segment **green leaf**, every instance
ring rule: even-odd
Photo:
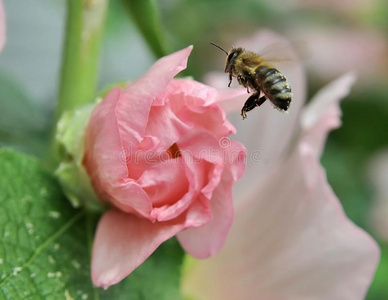
[[[180,299],[179,289],[180,267],[182,262],[183,252],[175,240],[171,240],[163,245],[141,266],[126,279],[106,291],[92,286],[90,278],[90,246],[98,216],[89,214],[83,210],[75,210],[64,197],[54,178],[42,168],[38,160],[19,153],[2,149],[0,155],[0,299],[140,299]]]
[[[381,258],[373,281],[366,297],[367,300],[376,300],[387,299],[388,294],[387,291],[388,266],[388,244],[381,241],[380,242]]]
[[[122,0],[122,2],[125,7],[131,15],[133,20],[139,28],[150,48],[156,57],[161,57],[167,55],[169,52],[167,48],[165,37],[162,33],[161,28],[162,28],[161,23],[159,12],[156,4],[154,0]]]
[[[90,287],[85,289],[83,282],[90,284],[89,273],[88,251],[82,240],[86,236],[84,213],[73,209],[63,196],[54,179],[42,169],[38,161],[23,155],[10,151],[0,150],[0,219],[1,237],[0,257],[2,264],[0,279],[0,290],[4,299],[19,299],[27,297],[38,299],[43,298],[47,299],[64,298],[66,293],[75,297],[77,291],[82,291],[80,296],[91,293]]]

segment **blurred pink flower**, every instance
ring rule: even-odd
[[[367,1],[361,0],[344,0],[340,1],[330,0],[323,1],[319,0],[292,0],[287,2],[278,0],[265,0],[267,5],[271,5],[274,10],[285,10],[289,13],[300,12],[309,13],[317,11],[326,15],[332,14],[343,18],[347,18],[354,22],[360,21],[364,18],[367,18],[374,14],[378,8],[380,3],[379,0],[371,0]]]
[[[6,27],[5,20],[5,13],[3,5],[2,0],[0,0],[0,51],[4,48],[6,36],[6,32],[5,25]]]
[[[291,68],[282,69],[291,82],[294,98],[288,115],[281,114],[267,103],[249,113],[247,121],[241,122],[238,112],[230,118],[236,116],[239,124],[236,138],[247,146],[247,170],[243,178],[236,184],[235,205],[235,219],[225,244],[220,253],[205,261],[191,261],[186,267],[182,285],[183,292],[189,299],[265,299],[337,299],[346,300],[363,299],[374,274],[379,258],[379,249],[371,237],[347,219],[338,200],[329,185],[319,161],[328,132],[340,125],[339,99],[347,95],[355,77],[350,74],[343,76],[320,91],[307,107],[302,109],[304,98],[304,75],[300,65],[296,64]],[[265,31],[249,39],[234,44],[254,50],[283,38]],[[246,100],[246,95],[236,103],[224,103],[237,110]],[[210,78],[215,82],[220,82],[214,73]],[[225,86],[228,80],[224,73],[223,77]]]
[[[369,178],[373,187],[375,188],[374,192],[374,196],[373,203],[370,214],[370,221],[372,229],[378,238],[387,242],[388,242],[388,173],[388,149],[384,149],[372,157],[368,167]]]
[[[379,74],[387,73],[387,64],[388,44],[384,35],[372,31],[362,30],[356,30],[340,28],[328,28],[310,27],[291,31],[288,36],[292,39],[302,39],[306,42],[309,53],[309,57],[306,61],[309,68],[316,74],[325,78],[333,78],[350,71],[356,71],[361,84],[365,81],[377,82],[380,78],[375,74]]]
[[[245,169],[245,148],[239,143],[228,138],[235,130],[217,103],[233,95],[221,94],[214,89],[190,79],[172,79],[175,75],[185,68],[192,46],[158,60],[148,72],[138,80],[123,89],[115,88],[94,109],[86,131],[84,165],[98,195],[112,205],[112,209],[104,214],[98,224],[92,254],[92,278],[94,285],[106,288],[119,282],[144,261],[161,243],[175,235],[185,250],[197,258],[205,258],[216,253],[222,247],[233,218],[232,186],[242,175]]]
[[[366,1],[360,0],[344,0],[340,1],[330,0],[325,1],[313,0],[300,0],[302,1],[298,1],[298,6],[301,8],[306,8],[310,7],[310,8],[330,10],[334,11],[343,12],[349,12],[349,10],[353,11],[355,8],[359,8],[365,6],[366,2]],[[372,1],[367,1],[368,2],[374,2]]]

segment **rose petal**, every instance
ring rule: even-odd
[[[188,158],[192,158],[191,163],[188,159],[188,164],[192,163],[196,164],[202,160],[208,161],[214,164],[220,164],[224,162],[225,150],[219,146],[224,140],[228,143],[230,143],[229,138],[219,139],[213,136],[210,132],[206,132],[200,131],[199,132],[193,131],[180,140],[179,145],[182,155]],[[203,146],[206,145],[206,147]]]
[[[199,193],[206,185],[214,169],[211,164],[204,160],[200,161],[194,160],[193,159],[190,153],[186,155],[184,151],[182,151],[182,158],[184,162],[185,174],[189,184],[186,194],[172,205],[153,209],[153,214],[157,219],[159,221],[167,221],[180,215],[190,207],[189,212],[189,216],[185,222],[186,227],[193,226],[198,226],[206,223],[209,219],[209,207],[204,196]],[[190,216],[195,215],[197,219],[191,220]],[[211,178],[210,182],[217,179]],[[198,212],[203,212],[202,214]]]
[[[218,96],[218,92],[217,90],[197,81],[193,80],[185,79],[176,79],[171,81],[167,87],[157,98],[154,105],[159,105],[163,106],[168,101],[170,96],[179,94],[180,99],[187,97],[196,97],[203,104],[200,106],[206,106],[215,103]]]
[[[188,189],[188,182],[185,176],[184,165],[181,158],[174,159],[169,159],[156,164],[151,164],[147,170],[145,170],[141,177],[136,181],[144,190],[150,198],[154,207],[161,207],[167,205],[174,205],[175,202],[180,200]]]
[[[121,178],[126,178],[128,174],[126,164],[126,158],[124,150],[121,145],[114,111],[121,94],[120,88],[115,88],[109,92],[105,99],[96,106],[92,113],[85,135],[85,149],[84,164],[87,170],[95,188],[104,185],[108,182],[117,180]]]
[[[215,104],[222,104],[222,102],[232,102],[227,100],[237,99],[235,98],[246,94],[246,89],[238,88],[240,89],[231,89],[220,91],[207,85],[200,82],[194,80],[184,79],[179,79],[179,78],[170,82],[170,83],[166,90],[158,96],[153,105],[164,105],[171,94],[180,94],[184,97],[191,97],[195,96],[196,100],[201,102],[201,106],[207,106]],[[223,78],[223,83],[225,83],[224,76],[217,76],[217,78]],[[220,86],[224,87],[223,84],[213,86]],[[215,73],[218,75],[220,73]]]
[[[103,188],[106,194],[106,198],[110,200],[115,206],[124,212],[129,213],[134,213],[137,215],[142,216],[151,220],[154,221],[154,218],[150,215],[152,210],[152,202],[148,195],[140,185],[136,182],[130,179],[123,179],[105,186],[101,186],[100,188]]]
[[[226,113],[216,104],[229,95],[222,93],[220,93],[215,89],[193,80],[181,79],[173,79],[170,83],[161,96],[159,102],[167,104],[171,109],[173,113],[177,115],[181,121],[192,129],[202,128],[211,132],[215,135],[223,136],[235,133],[235,129],[226,118]]]
[[[154,136],[145,135],[142,141],[139,145],[134,154],[132,154],[130,159],[127,160],[127,165],[129,178],[137,180],[149,166],[151,164],[155,164],[159,163],[162,159],[167,157],[168,155],[166,148],[159,139]]]
[[[125,152],[121,145],[114,112],[115,107],[120,98],[121,92],[118,87],[109,92],[103,101],[94,109],[85,134],[85,151],[83,163],[88,173],[94,188],[101,199],[111,200],[116,206],[126,212],[132,212],[136,211],[142,215],[148,217],[151,210],[151,202],[140,186],[133,182],[125,180],[128,178],[128,172]]]
[[[105,288],[117,283],[123,279],[148,258],[161,243],[175,235],[184,226],[176,222],[152,223],[145,219],[141,218],[115,210],[112,210],[105,213],[99,222],[93,246],[91,271],[93,284]]]
[[[229,145],[223,149],[224,153],[222,165],[215,165],[213,173],[210,173],[209,183],[201,190],[207,197],[211,195],[211,198],[209,202],[210,206],[211,220],[204,225],[199,227],[195,226],[179,233],[177,236],[184,249],[193,256],[199,258],[206,258],[216,253],[220,250],[224,243],[233,219],[233,212],[232,189],[233,183],[241,177],[246,167],[245,162],[245,149],[240,143],[231,140]],[[189,223],[191,216],[189,211],[186,223]],[[214,189],[212,193],[207,190]],[[215,189],[214,184],[218,184]],[[222,170],[222,174],[219,174]]]
[[[198,258],[206,258],[218,252],[223,246],[233,219],[233,209],[232,192],[231,188],[233,184],[233,180],[229,172],[224,172],[223,176],[220,183],[213,193],[210,203],[210,210],[213,218],[203,226],[186,229],[178,233],[177,237],[183,248],[192,256]]]
[[[125,89],[124,89],[122,97],[116,107],[117,125],[118,125],[122,144],[124,148],[131,147],[136,148],[140,142],[145,132],[151,106],[153,102],[157,97],[167,86],[174,76],[182,70],[186,68],[188,57],[193,47],[189,47],[162,58],[157,61],[149,70],[146,74]]]
[[[230,171],[234,182],[238,181],[243,175],[247,167],[246,160],[247,152],[245,148],[242,144],[238,142],[233,140],[229,140],[229,144],[227,148],[223,149],[225,150],[225,160],[224,162],[229,165]]]
[[[174,113],[169,106],[156,106],[151,109],[150,113],[150,117],[147,125],[146,132],[147,135],[156,137],[162,144],[161,146],[166,150],[179,140],[181,136],[183,136],[191,130],[190,126],[177,117]],[[181,98],[181,102],[183,102]]]
[[[188,56],[192,50],[192,46],[172,54],[157,61],[145,75],[122,92],[117,88],[111,91],[102,102],[98,104],[92,114],[86,135],[87,140],[86,149],[93,149],[93,153],[89,154],[98,157],[104,174],[113,181],[127,176],[126,162],[132,159],[131,154],[132,156],[142,139],[147,122],[150,107],[155,97],[168,83],[177,73],[185,67]],[[148,81],[150,86],[144,87]],[[88,168],[96,171],[95,167]],[[88,164],[93,162],[87,161]],[[109,147],[105,147],[108,143]]]
[[[191,105],[186,101],[185,109],[183,109],[177,114],[180,119],[184,122],[188,123],[191,127],[191,128],[196,130],[201,129],[210,133],[214,136],[219,138],[227,136],[236,132],[234,126],[226,118],[226,114],[216,105],[211,105],[206,108],[202,107],[195,107]]]

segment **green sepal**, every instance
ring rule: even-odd
[[[84,152],[85,131],[92,112],[96,104],[88,104],[76,110],[65,112],[62,116],[57,125],[56,138],[56,143],[60,162],[54,173],[58,180],[64,192],[74,207],[86,206],[89,209],[99,209],[101,202],[98,198],[92,186],[88,175],[82,163]]]

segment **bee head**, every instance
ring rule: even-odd
[[[226,61],[225,73],[231,73],[233,68],[233,66],[235,62],[235,60],[238,56],[243,50],[240,46],[239,48],[232,48],[229,52]]]

